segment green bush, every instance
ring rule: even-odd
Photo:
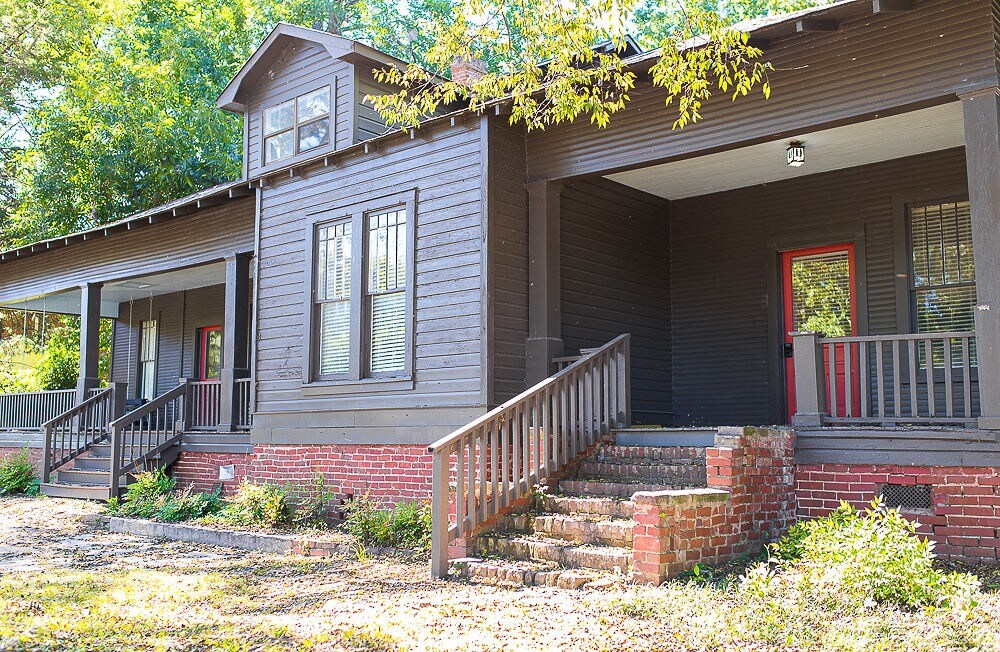
[[[384,509],[375,501],[366,495],[349,502],[347,506],[346,529],[364,545],[391,547],[414,547],[422,549],[429,549],[431,528],[431,512],[429,504],[412,501],[401,502],[391,509]]]
[[[286,528],[293,525],[294,515],[294,507],[287,487],[267,483],[255,484],[244,480],[240,485],[235,495],[222,514],[223,519],[242,526],[270,529]]]
[[[29,492],[35,484],[36,478],[34,468],[27,449],[23,449],[15,453],[9,454],[0,461],[0,495]]]
[[[335,494],[327,489],[324,476],[317,473],[309,484],[301,485],[292,485],[288,487],[289,499],[293,507],[293,525],[304,527],[323,527],[327,525],[330,515],[329,508],[331,501],[335,498]]]
[[[774,546],[775,556],[771,561],[753,568],[742,578],[741,589],[745,594],[767,599],[777,595],[802,595],[828,604],[833,608],[866,609],[879,604],[910,608],[941,607],[968,607],[975,604],[974,597],[978,590],[978,579],[966,574],[941,572],[934,567],[933,543],[915,534],[916,524],[902,517],[897,510],[885,508],[877,499],[867,510],[859,511],[844,503],[830,516],[799,524],[782,540]]]
[[[150,519],[169,522],[176,522],[207,516],[219,512],[224,506],[218,491],[207,493],[195,493],[190,487],[180,493],[175,492],[175,481],[161,469],[153,472],[141,472],[127,488],[122,500],[113,499],[108,502],[108,512],[116,515]]]

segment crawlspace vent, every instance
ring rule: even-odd
[[[928,509],[932,508],[930,485],[913,485],[887,484],[882,487],[882,494],[885,505],[890,508],[909,509]]]

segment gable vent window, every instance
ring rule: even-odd
[[[287,158],[329,144],[331,136],[331,86],[327,85],[321,88],[265,109],[263,113],[263,155],[265,164]]]

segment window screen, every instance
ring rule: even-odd
[[[912,259],[912,279],[917,333],[969,331],[974,331],[974,313],[976,301],[975,271],[969,203],[964,201],[915,207],[910,209],[910,228]],[[935,365],[940,363],[935,353]]]
[[[398,209],[368,216],[367,285],[366,289],[370,322],[369,341],[369,370],[373,375],[402,371],[405,367],[406,319],[406,209]]]
[[[352,226],[349,221],[320,228],[318,240],[317,290],[316,294],[319,326],[318,371],[321,376],[340,376],[349,373],[350,357],[351,318]]]

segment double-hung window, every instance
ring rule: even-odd
[[[331,137],[331,86],[327,85],[276,105],[263,109],[263,161],[265,165],[283,159],[329,144]]]
[[[139,355],[139,371],[138,398],[150,400],[156,397],[156,358],[158,339],[158,325],[156,320],[149,320],[140,322]]]
[[[314,225],[314,268],[311,311],[310,340],[313,344],[305,381],[338,381],[391,379],[410,376],[413,333],[413,213],[415,206],[414,192],[391,197],[391,203],[376,202],[358,205],[332,220],[319,219]]]
[[[916,331],[921,333],[973,331],[976,300],[975,267],[973,253],[970,207],[968,201],[951,202],[910,207],[910,235],[912,278],[911,290],[915,315]],[[935,366],[942,365],[935,353]],[[973,365],[976,352],[972,351]]]

